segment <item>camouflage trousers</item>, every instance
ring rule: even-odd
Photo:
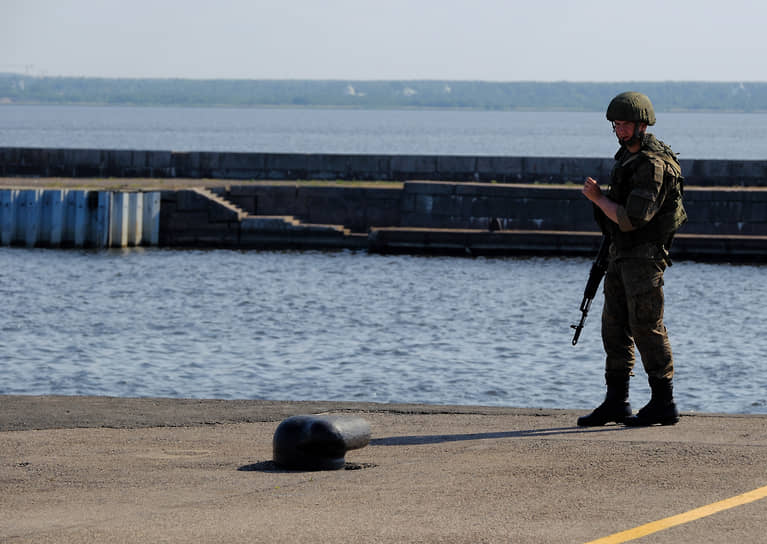
[[[666,263],[661,259],[633,258],[611,258],[604,280],[604,306],[602,316],[602,336],[606,357],[606,377],[608,382],[612,379],[626,379],[634,368],[635,360],[635,345],[640,354],[642,362],[648,377],[661,378],[672,378],[674,370],[672,353],[663,319],[664,306],[663,279]]]

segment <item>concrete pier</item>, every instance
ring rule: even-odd
[[[495,184],[411,181],[396,187],[315,185],[263,183],[213,187],[208,191],[218,196],[212,203],[199,190],[163,192],[161,245],[263,248],[298,247],[327,247],[358,249],[388,253],[427,253],[469,255],[593,255],[600,243],[592,208],[576,185]],[[767,259],[767,188],[725,188],[687,187],[685,201],[690,220],[677,236],[672,253],[674,257],[719,260],[761,261]],[[501,230],[490,230],[490,223],[495,220]]]
[[[412,181],[402,183],[252,182],[231,185],[225,180],[175,180],[169,187],[157,179],[0,178],[0,209],[2,245],[65,247],[128,247],[136,245],[248,249],[353,249],[387,253],[426,253],[468,255],[593,255],[600,243],[591,205],[583,196],[578,185]],[[675,237],[672,258],[724,261],[763,262],[767,260],[767,187],[686,187],[685,204],[690,220]],[[60,189],[88,182],[90,190]],[[133,190],[97,190],[130,185]]]
[[[396,405],[342,402],[280,402],[249,400],[143,399],[76,397],[0,396],[0,541],[68,544],[157,542],[174,543],[256,543],[335,542],[453,544],[495,543],[552,544],[619,543],[689,544],[705,542],[763,542],[767,524],[764,514],[767,503],[767,417],[683,412],[680,423],[669,427],[631,428],[615,425],[586,429],[574,424],[583,411],[467,406]],[[369,446],[346,454],[347,470],[316,472],[282,470],[273,462],[272,437],[281,419],[304,413],[359,416],[370,422],[372,435]]]

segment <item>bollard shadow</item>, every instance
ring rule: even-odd
[[[312,472],[334,472],[330,470],[321,471],[317,470],[283,469],[272,460],[268,460],[242,466],[237,469],[238,471],[251,472],[276,473],[289,473]],[[360,470],[370,468],[375,468],[377,465],[370,463],[358,463],[346,462],[342,468],[337,470]]]
[[[270,461],[263,461],[255,463],[242,466],[237,469],[238,471],[255,472],[280,473],[296,472],[280,468],[274,461],[268,460]]]
[[[619,425],[605,427],[593,428],[579,428],[567,427],[510,431],[445,435],[418,435],[380,438],[371,440],[369,444],[376,446],[393,446],[434,444],[450,442],[489,439],[543,437],[562,435],[613,432],[628,430],[626,426]]]

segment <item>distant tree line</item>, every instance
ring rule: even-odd
[[[611,98],[618,93],[628,89],[648,93],[658,111],[706,111],[767,112],[767,82],[625,82],[603,83],[573,82],[510,82],[409,80],[393,81],[289,80],[199,80],[177,79],[120,79],[30,76],[18,74],[0,74],[0,103],[37,104],[71,104],[159,106],[222,106],[255,107],[261,106],[383,108],[459,108],[497,110],[565,111],[603,111]]]

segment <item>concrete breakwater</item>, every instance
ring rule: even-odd
[[[498,182],[503,183],[555,183],[580,182],[587,176],[608,180],[613,158],[482,156],[452,155],[393,155],[201,152],[84,149],[59,149],[0,147],[0,176],[19,176],[202,178],[251,180],[377,180],[400,181],[413,180]],[[767,186],[767,160],[735,160],[681,159],[682,166],[688,186]]]
[[[240,185],[213,189],[218,199],[216,213],[208,213],[209,223],[201,222],[207,205],[204,196],[198,192],[163,193],[163,226],[160,243],[166,245],[203,245],[212,240],[225,247],[311,247],[322,246],[360,248],[383,252],[424,252],[470,254],[547,254],[592,255],[598,245],[600,235],[596,230],[592,208],[576,186],[427,182],[405,182],[401,188],[302,186],[293,184],[273,185]],[[767,253],[767,188],[721,189],[696,187],[687,189],[685,196],[690,221],[676,238],[673,254],[678,257],[724,260],[763,260]]]
[[[0,222],[3,245],[101,247],[156,245],[167,247],[250,248],[344,248],[406,253],[592,255],[600,241],[590,206],[576,186],[436,182],[422,181],[393,186],[358,185],[312,185],[292,183],[257,183],[229,186],[143,192],[0,189]],[[681,258],[762,261],[767,257],[767,188],[713,188],[689,187],[685,194],[690,221],[677,236],[672,254]]]
[[[481,254],[593,255],[599,240],[590,205],[575,186],[434,182],[423,181],[379,188],[373,184],[355,186],[263,183],[144,192],[0,189],[0,222],[3,245],[59,247],[119,247],[143,245],[174,247],[245,248],[349,248],[383,252]],[[722,260],[764,261],[767,254],[767,188],[742,188],[732,189],[689,187],[685,195],[690,220],[677,237],[672,254],[677,257]]]
[[[580,195],[580,182],[588,175],[607,180],[614,160],[607,158],[304,154],[282,153],[240,153],[18,148],[0,148],[0,176],[17,176],[83,178],[184,178],[183,190],[165,190],[139,197],[139,193],[108,192],[102,195],[55,192],[4,194],[1,208],[4,245],[90,246],[99,247],[146,245],[193,247],[337,247],[399,252],[592,254],[599,240],[589,203]],[[767,160],[682,160],[687,189],[685,197],[690,221],[677,238],[674,253],[680,257],[763,260],[767,252]],[[312,185],[284,180],[403,180],[402,185]],[[212,189],[193,188],[195,179],[250,180]],[[130,185],[142,186],[140,179]]]

